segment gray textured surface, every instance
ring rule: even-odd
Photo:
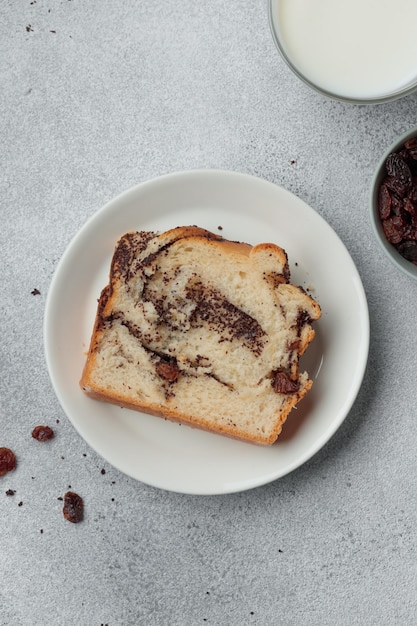
[[[417,347],[416,284],[393,268],[375,243],[368,219],[368,186],[380,154],[393,139],[417,123],[417,95],[376,107],[351,106],[326,100],[299,82],[279,59],[270,36],[265,0],[175,0],[99,0],[21,1],[3,0],[0,7],[0,113],[1,308],[0,445],[12,447],[20,459],[17,471],[0,479],[0,626],[36,626],[70,624],[86,626],[189,625],[405,625],[417,623],[417,528],[415,363]],[[369,366],[359,396],[344,424],[325,448],[303,467],[275,483],[244,493],[218,497],[195,497],[163,492],[131,480],[104,462],[82,441],[62,411],[51,388],[43,355],[42,323],[45,299],[54,269],[72,236],[105,202],[132,185],[167,172],[200,167],[225,168],[254,174],[279,184],[300,196],[328,221],[346,244],[361,274],[369,302],[371,325]],[[70,484],[86,501],[86,519],[76,527],[63,521],[59,500]],[[49,423],[57,430],[55,440],[41,446],[29,436],[36,423]],[[17,490],[13,497],[4,495],[7,489]]]

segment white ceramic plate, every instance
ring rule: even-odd
[[[87,222],[69,245],[55,272],[48,294],[44,324],[46,359],[53,386],[63,409],[83,439],[105,459],[124,473],[150,485],[172,491],[194,494],[219,494],[241,491],[267,483],[287,474],[311,458],[333,435],[348,413],[360,388],[367,360],[369,341],[369,319],[366,299],[360,277],[348,252],[334,231],[316,212],[295,196],[274,184],[246,175],[225,171],[197,170],[172,174],[140,184],[108,203]],[[322,317],[316,325],[316,338],[304,356],[302,365],[307,368],[314,381],[313,389],[290,416],[277,443],[268,449],[240,442],[97,401],[85,396],[78,386],[91,334],[98,296],[107,282],[111,257],[118,238],[128,230],[164,230],[180,225],[195,224],[221,234],[227,238],[254,243],[272,241],[285,248],[289,256],[292,281],[308,289],[322,306]]]

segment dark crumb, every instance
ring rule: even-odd
[[[205,592],[207,593],[205,594],[210,595],[210,592],[208,591]]]
[[[63,460],[66,458],[63,456],[61,456],[61,459]]]
[[[112,485],[116,484],[116,481],[112,481],[111,483]]]
[[[36,478],[33,476],[30,478],[33,480]]]
[[[37,296],[35,295],[39,295],[42,293],[36,288],[34,288],[31,292],[32,295]]]
[[[43,532],[43,529],[40,529],[40,534],[43,534],[44,530]]]
[[[38,441],[41,442],[46,441],[50,439],[54,436],[54,432],[53,429],[48,426],[43,426],[39,425],[34,428],[32,432],[32,437]]]
[[[219,231],[222,231],[223,229],[224,228],[220,225],[217,227]]]
[[[103,468],[102,470],[101,468],[101,473],[102,475],[106,474],[106,470]]]
[[[114,502],[115,500],[115,498],[111,498],[111,501]]]
[[[68,489],[72,489],[72,486],[70,485],[68,485]]]
[[[18,504],[19,508],[20,507],[24,504],[23,503],[21,500]]]
[[[26,27],[26,32],[33,32],[33,29],[29,23]]]
[[[83,453],[83,457],[86,457],[88,455],[85,453]]]
[[[297,163],[296,159],[291,159],[290,162],[291,165],[295,165]]]
[[[60,420],[58,419],[56,419],[56,423],[59,424],[60,422]]]
[[[9,489],[5,492],[6,496],[14,496],[16,492],[15,490]]]
[[[279,554],[280,553],[282,553],[284,552],[280,549],[278,549]]]
[[[50,30],[50,32],[55,34],[56,32],[56,30]]]
[[[61,496],[56,499],[59,501],[63,501],[63,496],[62,498]]]
[[[251,610],[250,615],[254,615],[254,611],[252,611]]]

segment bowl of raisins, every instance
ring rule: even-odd
[[[371,185],[371,221],[375,235],[383,250],[395,265],[411,277],[417,279],[417,127],[402,136],[385,152],[378,165]]]

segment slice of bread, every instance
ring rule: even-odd
[[[174,228],[164,233],[134,232],[125,234],[118,243],[111,263],[110,280],[101,295],[87,359],[80,383],[83,390],[94,398],[255,443],[271,444],[276,440],[289,413],[313,385],[306,372],[299,373],[299,358],[314,337],[312,322],[320,317],[320,307],[304,290],[289,283],[290,275],[286,251],[271,243],[254,245],[230,241],[196,226]]]

